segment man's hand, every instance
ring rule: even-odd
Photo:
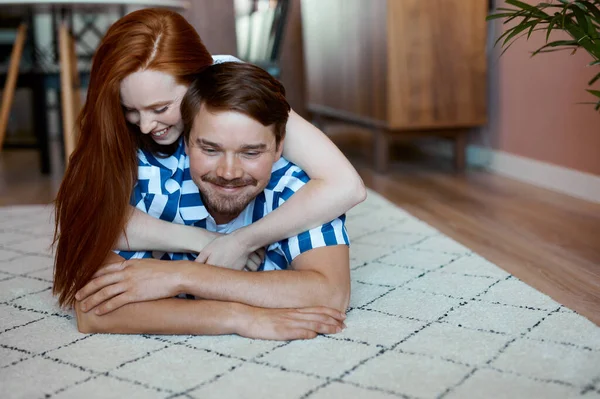
[[[252,307],[248,307],[247,312],[243,318],[239,328],[238,334],[248,338],[272,340],[285,340],[308,339],[314,338],[319,334],[332,334],[341,332],[346,326],[343,321],[346,316],[337,310],[325,307],[317,307],[293,309],[269,309]]]
[[[205,246],[196,259],[197,262],[203,263],[215,266],[224,267],[236,270],[242,270],[246,268],[251,271],[256,271],[261,265],[265,255],[265,251],[263,247],[252,253],[247,247],[238,237],[234,232],[230,234],[222,235],[216,238],[206,246]]]
[[[80,309],[84,312],[88,312],[94,308],[97,315],[105,314],[119,308],[127,303],[147,301],[176,296],[180,286],[181,276],[176,272],[174,263],[169,264],[166,262],[153,259],[136,259],[109,264],[98,271],[90,282],[77,292],[75,299],[81,303]]]

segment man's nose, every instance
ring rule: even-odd
[[[216,175],[224,179],[231,180],[243,177],[243,170],[240,164],[239,160],[236,155],[232,154],[225,154],[220,161],[216,171]]]
[[[141,132],[145,134],[149,133],[155,129],[157,125],[157,123],[152,116],[147,114],[148,113],[142,113],[140,116],[139,127]]]

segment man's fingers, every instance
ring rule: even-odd
[[[290,321],[290,326],[296,329],[303,329],[315,332],[321,334],[333,334],[341,332],[343,330],[341,326],[328,324],[317,321],[295,319]]]
[[[346,319],[346,315],[338,310],[322,306],[318,307],[314,307],[302,308],[294,309],[298,312],[303,313],[316,313],[325,314],[330,316],[337,320],[342,321]]]
[[[308,321],[316,322],[329,325],[336,327],[341,327],[342,329],[346,327],[343,322],[331,316],[321,313],[303,313],[297,312],[293,314],[293,318]]]
[[[314,339],[318,333],[312,330],[298,327],[299,328],[292,328],[286,329],[283,333],[279,338],[279,340],[297,340],[301,339],[303,340],[310,339]]]
[[[81,311],[87,312],[93,309],[100,304],[126,291],[124,285],[117,284],[113,284],[106,287],[97,292],[81,302]]]

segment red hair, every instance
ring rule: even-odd
[[[143,137],[138,128],[127,123],[120,103],[120,83],[125,77],[139,70],[156,70],[173,75],[178,83],[188,85],[193,81],[194,76],[212,64],[212,58],[194,28],[178,13],[162,9],[144,9],[126,15],[111,26],[99,45],[93,59],[86,101],[77,121],[78,142],[69,162],[55,202],[56,216],[54,242],[56,249],[53,292],[59,295],[60,306],[73,305],[75,293],[89,281],[99,268],[125,229],[127,210],[134,185],[137,179],[137,162],[136,151],[140,147],[168,155],[173,152],[174,148],[159,146]]]

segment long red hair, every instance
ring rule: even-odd
[[[69,162],[55,202],[56,216],[54,242],[56,249],[53,292],[59,295],[60,306],[73,305],[75,293],[87,283],[100,267],[124,230],[131,193],[137,178],[137,149],[142,147],[167,156],[175,149],[157,145],[139,132],[138,128],[127,123],[120,103],[120,82],[130,74],[146,68],[172,74],[178,83],[189,85],[195,75],[212,64],[212,58],[194,28],[178,13],[162,9],[144,9],[126,15],[111,26],[99,45],[93,59],[86,101],[77,121],[78,142]]]

